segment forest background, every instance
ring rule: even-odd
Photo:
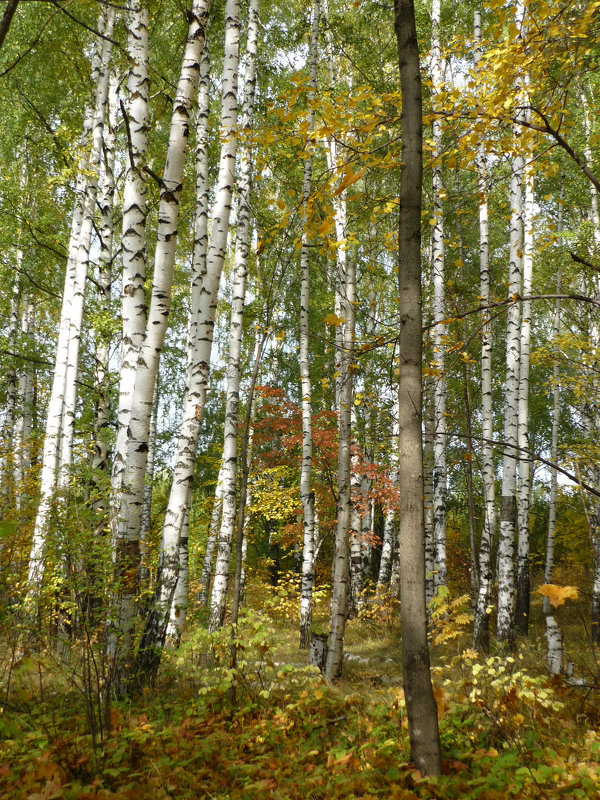
[[[2,271],[0,530],[2,733],[8,755],[0,776],[13,797],[198,796],[355,796],[592,797],[597,793],[600,608],[600,499],[598,386],[600,233],[597,109],[599,2],[379,3],[194,1],[189,8],[170,2],[8,2],[0,19]],[[406,69],[413,9],[421,58],[424,166],[417,211],[423,246],[415,274],[408,255],[419,233],[405,240],[413,128]],[[429,745],[415,739],[413,699],[424,704]],[[402,597],[404,668],[400,679],[398,597]],[[423,638],[427,623],[433,652],[433,688]],[[423,445],[406,446],[410,423]],[[408,320],[422,335],[405,337]]]

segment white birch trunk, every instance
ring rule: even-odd
[[[251,227],[250,218],[251,158],[248,144],[240,148],[240,163],[238,185],[238,207],[231,308],[223,455],[223,506],[213,589],[211,601],[210,627],[213,631],[223,624],[225,613],[232,545],[236,521],[237,499],[236,483],[237,471],[237,439],[243,321]],[[242,119],[242,127],[247,131],[251,130],[253,122],[258,17],[256,0],[251,0],[249,8],[245,80]]]
[[[518,424],[519,466],[518,507],[517,520],[518,535],[517,542],[517,589],[515,613],[515,625],[520,632],[527,635],[528,631],[530,594],[529,553],[529,510],[532,479],[531,459],[526,451],[528,446],[530,348],[531,332],[531,300],[523,300],[521,311],[520,354]],[[523,294],[526,299],[532,295],[534,188],[534,174],[531,162],[525,167],[524,176],[525,187],[524,196],[523,267]]]
[[[478,174],[479,208],[480,298],[484,308],[481,318],[481,404],[482,430],[482,469],[484,504],[484,515],[478,562],[479,585],[475,613],[473,640],[474,648],[484,652],[489,651],[489,611],[492,588],[492,548],[496,525],[494,452],[493,452],[492,357],[493,338],[491,316],[488,308],[491,296],[489,253],[488,176],[487,161],[483,144],[478,151],[476,165]],[[481,12],[478,8],[474,14],[474,31],[477,48],[475,52],[475,65],[479,64],[481,49]]]
[[[95,527],[99,533],[104,534],[108,508],[105,483],[101,477],[108,472],[110,413],[110,389],[111,377],[109,367],[111,332],[105,324],[92,333],[95,343],[95,365],[94,370],[95,402],[93,422],[93,446],[91,488],[91,506],[96,516]],[[110,315],[114,226],[115,162],[115,132],[117,121],[118,84],[116,75],[112,72],[110,80],[108,124],[104,126],[103,144],[104,158],[98,193],[100,253],[98,263],[98,276],[96,284],[96,299],[99,307]]]
[[[362,558],[361,524],[360,504],[361,500],[361,481],[358,472],[358,457],[356,451],[353,447],[351,462],[351,502],[349,538],[350,544],[349,566],[350,576],[348,606],[348,612],[349,616],[358,614],[362,604],[363,569]],[[351,431],[356,431],[356,409],[352,401],[351,410]]]
[[[447,476],[446,451],[447,445],[445,353],[446,328],[441,322],[445,317],[444,217],[443,200],[445,193],[442,180],[441,155],[442,151],[442,127],[440,119],[434,117],[433,128],[432,172],[433,176],[433,224],[431,228],[431,247],[433,286],[433,317],[434,325],[432,333],[433,354],[433,364],[436,375],[434,383],[433,498],[433,532],[435,551],[434,589],[436,594],[440,586],[446,586],[447,580],[446,551],[446,510]],[[441,10],[441,0],[433,0],[432,9],[431,54],[432,100],[435,109],[436,97],[443,89],[443,77],[440,44]]]
[[[502,480],[498,556],[498,589],[497,634],[501,641],[511,640],[513,633],[514,599],[515,580],[514,553],[516,522],[516,480],[518,429],[518,404],[520,343],[519,339],[520,325],[520,308],[516,301],[508,307],[507,320],[505,397],[504,408],[504,451],[502,469]],[[523,230],[523,211],[522,190],[524,161],[517,145],[522,127],[523,112],[519,110],[513,132],[516,155],[512,159],[512,174],[510,192],[510,205],[511,209],[510,230],[508,298],[513,298],[521,294],[522,250]],[[519,36],[522,28],[525,9],[521,0],[517,0],[515,11],[515,20]]]
[[[544,575],[544,583],[548,584],[553,582],[552,577],[554,565],[554,542],[556,522],[557,485],[558,485],[556,464],[558,459],[558,438],[560,419],[560,370],[557,350],[554,357],[552,382],[553,386],[553,399],[550,461],[553,466],[550,467],[550,488],[548,506],[548,526]],[[553,341],[557,349],[560,332],[561,301],[556,298],[553,322]],[[563,188],[562,184],[558,206],[558,225],[559,247],[562,251]],[[559,260],[556,279],[556,294],[560,296],[562,285],[562,268]],[[547,616],[551,614],[551,609],[549,598],[543,596],[543,613]]]
[[[302,426],[302,459],[300,483],[300,495],[303,511],[303,539],[300,617],[300,647],[305,649],[309,646],[311,637],[313,604],[312,597],[315,579],[314,570],[315,530],[315,498],[311,488],[312,454],[312,390],[309,365],[309,311],[310,289],[310,259],[309,214],[308,205],[312,187],[312,146],[310,139],[314,129],[314,112],[313,105],[316,89],[318,37],[320,10],[319,0],[313,0],[311,34],[309,51],[308,134],[306,147],[308,155],[304,162],[302,210],[303,216],[303,227],[300,260],[301,266],[300,327],[300,363]]]
[[[129,0],[127,19],[127,49],[130,65],[127,81],[127,102],[124,116],[127,140],[126,171],[123,195],[122,244],[122,342],[116,441],[113,460],[112,483],[113,524],[118,518],[117,512],[120,502],[120,492],[127,461],[128,428],[134,392],[136,363],[146,330],[146,315],[145,284],[147,253],[146,232],[146,218],[147,212],[145,167],[149,130],[148,11],[140,0]],[[113,528],[113,537],[118,534]]]
[[[148,582],[150,574],[148,551],[148,542],[151,531],[151,519],[155,453],[156,455],[156,440],[159,397],[159,376],[157,375],[154,391],[148,437],[148,450],[140,520],[140,565],[139,572],[140,580],[144,585]]]
[[[13,490],[11,486],[14,472],[14,448],[16,437],[15,425],[17,414],[17,404],[19,380],[15,364],[6,377],[6,399],[2,431],[0,473],[1,494],[8,500]],[[16,265],[15,276],[12,288],[9,319],[6,334],[7,349],[11,353],[15,353],[19,328],[20,288],[20,271],[23,255],[22,250],[18,248],[16,254]]]
[[[70,306],[70,327],[61,424],[60,429],[58,476],[57,487],[61,492],[65,492],[68,486],[72,461],[75,417],[77,396],[77,379],[86,283],[90,259],[90,252],[94,223],[104,136],[105,121],[108,114],[110,73],[109,66],[112,53],[112,42],[104,40],[102,59],[98,81],[91,147],[87,168],[87,183],[77,244],[76,263],[76,282]],[[106,15],[104,34],[112,37],[115,18],[115,10],[110,8]]]
[[[155,383],[169,315],[179,217],[179,200],[182,189],[183,171],[189,133],[189,118],[198,82],[199,65],[203,50],[210,0],[196,0],[188,14],[189,25],[180,74],[174,99],[164,171],[160,184],[157,237],[154,262],[154,276],[147,324],[135,371],[135,383],[128,428],[126,462],[119,496],[118,519],[112,529],[116,531],[115,546],[116,573],[120,581],[118,618],[109,638],[109,653],[116,655],[119,664],[124,664],[131,656],[131,633],[136,610],[137,581],[139,564],[139,541],[150,422]],[[117,636],[122,638],[117,649]]]
[[[353,261],[348,261],[346,276],[346,294],[344,298],[344,344],[341,377],[339,415],[338,486],[338,507],[332,582],[331,617],[331,624],[326,669],[327,680],[333,680],[339,675],[342,667],[344,634],[348,608],[349,576],[349,534],[351,507],[351,416],[353,389],[352,370],[354,354],[354,313],[355,291],[355,269]]]
[[[81,156],[78,173],[75,204],[72,218],[54,373],[47,415],[40,484],[40,500],[33,533],[29,560],[27,602],[36,603],[43,579],[48,519],[58,479],[59,453],[63,428],[66,395],[72,393],[76,376],[85,286],[89,254],[83,222],[85,216],[90,232],[97,185],[97,173],[102,137],[103,115],[105,111],[108,86],[108,65],[112,50],[111,42],[101,40],[92,59],[92,78],[95,89],[95,104],[87,108],[84,117],[84,141],[82,147],[89,147],[89,154]],[[114,21],[114,10],[110,8],[105,17],[101,17],[99,28],[110,37]]]
[[[397,535],[396,517],[394,509],[388,507],[385,514],[383,537],[381,557],[378,576],[377,589],[378,595],[382,595],[387,591],[391,573],[392,557],[394,541]]]
[[[21,492],[18,488],[31,468],[32,456],[33,413],[34,393],[34,368],[32,364],[28,363],[19,377],[18,394],[19,415],[17,421],[15,439],[17,457],[14,465],[15,473],[15,483],[17,490],[15,501],[16,507],[20,509],[21,499]],[[21,297],[20,322],[21,335],[27,340],[33,336],[35,310],[30,292],[24,291]]]
[[[222,478],[223,470],[222,461],[218,475],[214,498],[208,535],[200,582],[200,592],[199,601],[201,606],[205,606],[210,595],[210,584],[212,572],[212,565],[220,528],[220,522],[222,506],[223,490]]]

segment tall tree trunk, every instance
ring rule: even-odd
[[[120,494],[127,457],[128,429],[134,393],[136,364],[146,329],[146,312],[145,285],[147,254],[146,227],[147,205],[147,190],[144,172],[147,150],[149,126],[148,11],[140,0],[129,0],[127,19],[128,40],[127,45],[130,67],[127,79],[127,107],[122,106],[127,138],[127,147],[125,182],[123,193],[122,245],[122,299],[121,303],[122,323],[121,362],[119,377],[119,392],[116,439],[111,480],[113,495],[111,503],[114,507],[111,516],[114,525],[118,518],[116,511],[120,502]],[[118,533],[113,529],[113,538]]]
[[[529,446],[528,426],[529,418],[529,389],[531,322],[531,300],[523,299],[521,313],[519,393],[518,426],[519,460],[518,512],[517,517],[518,523],[516,585],[515,628],[523,634],[527,636],[529,627],[530,585],[529,550],[529,510],[532,481],[531,457],[525,452]],[[533,167],[530,162],[525,168],[523,255],[523,294],[526,299],[532,295],[534,189],[534,180]]]
[[[517,517],[516,482],[518,431],[519,364],[520,360],[520,303],[514,302],[508,307],[506,343],[506,374],[504,394],[504,452],[502,466],[502,493],[499,530],[497,636],[500,641],[511,641],[513,636],[515,575],[514,562],[515,537]],[[509,261],[508,299],[521,295],[523,221],[523,176],[524,160],[519,150],[519,141],[525,111],[519,110],[513,132],[515,155],[512,161],[512,174],[510,192],[510,205],[511,211]],[[515,11],[515,21],[518,35],[521,35],[525,10],[522,0],[517,0]]]
[[[345,275],[346,293],[342,296],[344,305],[344,346],[340,370],[341,376],[339,403],[338,487],[337,514],[337,525],[335,537],[332,583],[331,616],[330,633],[325,674],[328,680],[333,680],[338,677],[342,670],[344,633],[348,609],[349,581],[349,537],[352,502],[351,493],[351,424],[353,388],[352,371],[354,355],[354,335],[355,269],[353,260],[348,260]]]
[[[446,316],[445,309],[444,221],[443,200],[445,193],[442,180],[442,119],[434,116],[433,127],[432,173],[433,177],[433,224],[431,228],[431,249],[433,284],[433,317],[434,325],[432,335],[434,356],[433,361],[436,376],[434,382],[433,497],[433,530],[435,553],[434,591],[447,584],[446,547],[446,509],[447,475],[446,453],[447,445],[445,351],[446,327],[442,322]],[[443,75],[440,45],[441,0],[433,0],[431,16],[431,51],[432,101],[435,115],[436,96],[443,90]]]
[[[399,313],[400,317],[399,368],[400,547],[401,565],[400,589],[403,663],[403,680],[408,718],[411,758],[419,770],[428,775],[441,773],[441,755],[436,704],[432,692],[426,623],[423,509],[422,412],[422,337],[420,252],[421,229],[422,143],[421,79],[413,0],[395,0],[395,30],[397,39],[402,100],[402,159],[398,245],[399,251]]]
[[[548,505],[548,524],[544,576],[544,583],[549,584],[553,582],[552,578],[554,563],[554,542],[556,522],[557,484],[558,439],[560,418],[560,370],[558,356],[558,351],[555,351],[552,376],[553,394],[552,421],[550,460],[552,464],[550,471],[550,489]],[[552,611],[548,596],[543,596],[543,610],[546,626],[547,648],[547,659],[551,674],[561,673],[562,667],[562,634]],[[556,298],[553,322],[553,344],[557,349],[560,330],[561,302],[560,297]],[[560,250],[562,250],[563,192],[562,181],[558,208],[558,222],[557,229]],[[560,296],[562,285],[562,266],[559,259],[556,280],[556,295]]]
[[[104,535],[108,518],[108,496],[106,478],[109,466],[110,400],[110,390],[111,378],[109,364],[112,335],[111,324],[112,316],[110,312],[113,255],[115,175],[115,133],[117,121],[117,104],[118,82],[114,72],[110,76],[108,124],[104,126],[103,147],[103,170],[101,174],[98,193],[98,205],[100,216],[98,232],[100,249],[96,286],[96,301],[101,312],[100,323],[93,333],[95,344],[94,382],[95,388],[93,420],[93,453],[91,461],[92,474],[90,483],[91,507],[94,513],[94,528],[99,535]]]
[[[48,523],[53,499],[58,482],[61,436],[70,422],[65,419],[66,396],[73,397],[77,370],[85,288],[89,258],[89,251],[97,186],[103,127],[108,93],[109,64],[112,48],[110,41],[102,40],[97,46],[92,58],[92,78],[95,94],[94,104],[87,108],[84,115],[83,147],[87,147],[87,153],[80,160],[72,219],[53,381],[48,408],[42,460],[39,505],[35,523],[29,560],[27,602],[36,604],[43,578]],[[99,27],[109,37],[112,33],[115,14],[114,9],[110,9],[101,16]],[[63,452],[63,484],[68,473]]]
[[[132,653],[132,626],[135,617],[138,585],[140,527],[147,456],[147,446],[156,378],[169,315],[179,217],[179,199],[181,195],[185,154],[189,135],[189,117],[198,81],[199,65],[203,50],[210,0],[195,0],[187,16],[189,24],[185,48],[173,106],[164,171],[161,181],[153,283],[147,324],[135,371],[135,382],[128,428],[126,458],[115,526],[115,565],[118,582],[118,608],[109,637],[109,652],[116,660],[117,690],[126,689],[122,667],[128,666]]]
[[[556,507],[558,482],[556,465],[558,460],[558,439],[560,420],[560,371],[557,348],[554,358],[552,379],[553,393],[551,444],[550,460],[552,464],[550,471],[550,489],[548,505],[549,513],[544,578],[545,583],[552,583],[552,577],[554,565],[554,539],[556,523]],[[560,333],[561,299],[556,298],[553,322],[553,345],[558,348],[558,337]],[[557,230],[559,238],[559,247],[562,247],[563,189],[561,184],[561,189],[558,207],[558,223]],[[559,260],[556,278],[556,294],[560,296],[562,283],[562,267]],[[543,610],[545,615],[550,614],[550,603],[548,597],[543,597]]]
[[[209,527],[206,547],[200,581],[200,592],[199,601],[201,606],[205,606],[210,596],[210,584],[212,572],[212,564],[218,538],[222,506],[223,491],[222,480],[223,468],[221,462],[216,485],[210,523]]]
[[[480,295],[483,308],[481,320],[481,407],[482,429],[482,469],[484,504],[483,526],[480,541],[478,564],[479,585],[475,613],[473,639],[474,648],[486,654],[489,650],[489,622],[492,585],[492,547],[496,524],[495,489],[495,472],[493,446],[492,361],[492,322],[489,308],[491,293],[489,254],[488,195],[488,174],[485,150],[482,143],[478,150],[476,163],[478,175],[480,278]],[[479,63],[481,52],[481,11],[477,9],[474,15],[474,32],[477,45],[475,53],[475,65]]]
[[[312,434],[312,392],[309,363],[310,238],[309,233],[309,201],[312,188],[312,146],[310,139],[314,129],[314,101],[316,89],[318,38],[320,11],[319,0],[313,0],[311,34],[309,52],[308,121],[307,150],[308,154],[304,162],[303,189],[303,227],[300,259],[301,267],[300,328],[300,363],[302,426],[302,458],[300,484],[300,496],[303,512],[303,540],[300,618],[300,647],[304,649],[309,647],[312,631],[312,613],[313,607],[312,594],[314,586],[315,514],[315,497],[311,487],[312,457],[313,453]]]
[[[240,149],[240,161],[238,185],[238,216],[236,233],[230,323],[229,350],[228,356],[223,458],[223,506],[211,605],[210,628],[214,631],[224,623],[232,544],[236,525],[238,429],[242,336],[249,249],[251,237],[250,202],[252,162],[249,147],[244,144]],[[255,89],[255,68],[258,21],[258,0],[251,0],[249,7],[246,64],[242,117],[242,128],[247,131],[252,129]]]

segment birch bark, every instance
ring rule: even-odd
[[[529,386],[531,323],[531,301],[526,299],[522,301],[521,316],[518,423],[519,467],[516,584],[515,626],[523,635],[528,635],[529,623],[530,585],[529,554],[529,509],[532,478],[531,459],[525,452],[529,446],[528,426],[529,418]],[[532,163],[525,165],[524,174],[523,262],[523,294],[525,298],[531,297],[532,291],[534,200],[534,177]]]
[[[145,283],[147,254],[146,231],[147,202],[144,169],[147,150],[149,125],[148,24],[148,11],[140,0],[129,0],[127,19],[127,49],[130,65],[127,80],[127,104],[123,108],[128,148],[124,189],[123,188],[122,249],[122,343],[117,421],[117,432],[112,471],[112,507],[113,539],[119,534],[114,527],[118,519],[117,511],[121,500],[120,493],[127,461],[128,428],[134,393],[136,364],[146,329],[146,316]]]
[[[238,206],[231,307],[223,456],[223,501],[221,523],[211,605],[210,629],[215,630],[223,624],[225,613],[231,554],[236,518],[238,445],[237,440],[243,322],[249,250],[251,238],[250,200],[252,163],[249,145],[244,142],[240,149],[238,188]],[[248,18],[245,78],[242,113],[242,129],[249,134],[253,124],[255,88],[255,69],[258,22],[258,0],[250,0]]]
[[[353,260],[348,260],[345,274],[346,282],[346,293],[343,297],[345,322],[344,327],[344,349],[340,368],[341,376],[339,402],[338,484],[337,522],[332,580],[331,623],[325,675],[328,680],[333,680],[341,674],[343,655],[343,643],[348,607],[349,581],[349,533],[352,502],[351,493],[351,422],[353,389],[352,372],[354,353],[354,335],[355,269]]]
[[[147,324],[135,371],[135,383],[128,429],[126,459],[116,523],[113,528],[116,532],[114,545],[116,574],[120,583],[117,616],[109,638],[109,653],[116,657],[118,682],[122,682],[121,667],[126,665],[131,656],[131,633],[135,616],[139,561],[140,522],[147,457],[149,428],[158,367],[169,315],[179,216],[179,200],[182,189],[184,160],[189,134],[189,116],[198,81],[199,65],[203,50],[210,0],[196,0],[188,14],[189,26],[172,113],[164,171],[161,181],[153,284]]]
[[[311,638],[314,577],[315,527],[315,498],[311,488],[312,454],[312,392],[309,362],[309,325],[310,269],[309,204],[312,186],[312,147],[311,140],[314,130],[314,110],[313,106],[316,90],[318,38],[320,11],[320,0],[313,0],[311,34],[309,51],[308,128],[306,149],[307,153],[304,163],[302,207],[303,227],[300,258],[301,273],[300,320],[300,364],[302,423],[302,458],[300,484],[300,495],[303,512],[303,539],[300,617],[300,648],[309,648]]]
[[[490,289],[488,189],[488,169],[484,147],[480,144],[476,162],[478,177],[479,201],[480,296],[483,307],[481,321],[481,406],[482,428],[482,470],[484,501],[484,516],[480,544],[478,564],[479,586],[475,612],[473,639],[473,648],[487,653],[489,649],[489,614],[492,586],[492,546],[496,525],[494,456],[493,452],[492,357],[493,333],[489,307],[491,294]],[[474,57],[476,68],[481,57],[481,12],[478,8],[474,14],[474,33],[477,46]]]
[[[432,340],[434,356],[433,361],[436,377],[434,383],[433,496],[433,533],[435,553],[434,591],[447,584],[446,547],[446,515],[447,469],[446,459],[447,437],[445,356],[445,327],[442,321],[445,317],[444,213],[443,200],[445,193],[442,178],[441,156],[442,148],[442,120],[434,116],[433,127],[432,176],[433,223],[431,229],[431,247],[433,286],[433,322]],[[436,97],[443,89],[443,76],[440,41],[441,15],[441,0],[432,0],[431,58],[432,103],[435,110]]]
[[[65,423],[65,403],[67,392],[71,397],[75,387],[85,287],[89,257],[89,245],[97,187],[97,176],[108,87],[108,66],[112,50],[111,41],[97,41],[92,60],[92,82],[95,93],[94,103],[87,107],[84,114],[83,153],[80,158],[71,228],[53,380],[46,421],[40,484],[40,501],[35,523],[30,552],[26,604],[36,604],[43,578],[48,521],[54,494],[57,489],[61,439]],[[99,27],[107,36],[111,36],[115,15],[114,8],[101,15]]]
[[[516,503],[516,483],[518,428],[519,363],[520,357],[520,308],[516,301],[509,306],[507,317],[506,352],[506,373],[504,395],[504,451],[502,467],[502,494],[499,531],[497,635],[500,641],[510,641],[513,635],[515,574],[514,565],[514,552],[517,510]],[[519,148],[519,138],[525,111],[519,110],[517,114],[517,124],[512,128],[515,154],[512,161],[512,174],[510,192],[510,205],[511,211],[510,228],[508,298],[514,298],[521,294],[523,223],[523,176],[524,160]],[[515,8],[515,19],[517,35],[521,35],[524,21],[525,7],[521,0],[517,0]]]

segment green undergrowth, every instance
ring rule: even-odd
[[[590,686],[574,688],[561,679],[548,680],[540,668],[544,653],[522,643],[517,652],[478,658],[458,633],[434,651],[434,679],[444,757],[444,776],[426,779],[409,765],[407,725],[401,680],[399,638],[393,626],[377,626],[373,620],[350,622],[346,648],[356,659],[346,660],[343,677],[335,687],[327,685],[298,648],[296,627],[265,612],[249,612],[241,619],[237,642],[237,668],[229,665],[230,631],[213,636],[197,625],[179,650],[167,653],[158,683],[137,697],[111,705],[107,729],[93,741],[87,721],[83,696],[47,654],[31,657],[14,670],[11,690],[0,717],[0,797],[7,799],[108,798],[213,798],[217,800],[299,798],[317,800],[328,798],[478,798],[485,800],[508,798],[600,798],[600,739],[597,694]]]

